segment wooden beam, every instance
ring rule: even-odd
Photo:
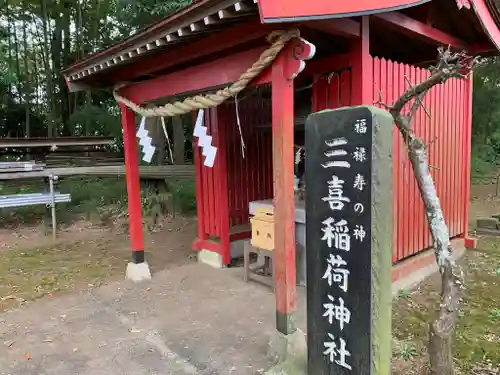
[[[372,62],[373,60],[370,54],[369,20],[369,16],[363,16],[361,24],[361,38],[358,39],[352,42],[351,49],[352,79],[352,86],[351,90],[352,94],[352,101],[351,105],[373,105],[373,99],[372,93],[373,83],[373,67]]]
[[[491,41],[495,46],[497,50],[500,50],[500,29],[492,15],[485,0],[470,0],[473,6],[474,11],[479,19],[482,27],[487,35]]]
[[[355,38],[360,36],[360,31],[361,27],[359,22],[352,20],[348,18],[340,18],[342,19],[326,20],[313,21],[303,24],[308,27],[329,33],[329,34],[343,36],[349,38]]]
[[[228,29],[224,32],[216,33],[207,37],[173,49],[168,49],[145,58],[132,64],[125,65],[122,67],[116,67],[116,71],[111,73],[113,82],[125,82],[139,76],[151,74],[183,63],[229,49],[247,42],[262,38],[263,43],[265,43],[265,38],[275,27],[267,25],[261,25],[257,20],[253,20]],[[170,34],[166,37],[166,41],[174,41],[178,35]]]
[[[294,213],[294,192],[293,185],[294,171],[293,156],[294,134],[294,103],[293,80],[288,77],[288,68],[292,62],[292,54],[287,47],[275,61],[272,67],[272,132],[273,154],[274,198],[275,255],[274,260],[277,330],[284,334],[291,334],[296,330],[295,323],[295,318],[297,298],[296,292],[295,230]]]
[[[455,48],[463,49],[467,47],[466,43],[459,39],[438,29],[416,20],[399,12],[389,12],[387,13],[382,13],[374,15],[373,17],[382,21],[386,24],[403,33],[418,37],[424,40],[437,44],[449,45]]]
[[[232,55],[182,70],[166,75],[126,86],[120,90],[120,94],[139,103],[173,95],[197,91],[229,84],[237,80],[245,70],[249,68],[259,57],[266,47],[260,47],[244,52]],[[265,74],[257,80],[259,84],[269,82],[270,78],[269,74]]]
[[[343,54],[334,55],[319,59],[314,59],[307,63],[306,67],[303,74],[308,75],[327,73],[350,67],[351,63],[352,55],[347,53]]]

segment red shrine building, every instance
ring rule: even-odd
[[[296,153],[303,145],[304,123],[308,114],[327,108],[372,104],[381,100],[390,104],[409,87],[425,79],[430,73],[428,69],[436,60],[438,46],[442,45],[473,54],[496,54],[500,46],[500,10],[494,0],[358,0],[342,1],[320,0],[198,0],[183,9],[143,29],[122,42],[89,56],[65,69],[63,73],[71,90],[116,88],[119,95],[141,105],[173,102],[200,94],[212,93],[235,82],[270,45],[266,38],[274,32],[295,30],[301,33],[290,39],[272,63],[237,96],[204,111],[204,125],[217,152],[212,166],[205,165],[202,147],[195,147],[195,158],[198,231],[192,247],[220,265],[228,265],[239,241],[250,237],[249,217],[253,205],[269,203],[274,206],[276,300],[278,313],[286,315],[295,311],[296,262],[296,242],[300,242],[300,206],[304,204],[295,192],[294,181],[301,173],[295,161]],[[432,172],[452,238],[467,242],[471,139],[472,81],[471,77],[451,80],[433,88],[424,100],[425,111],[421,109],[416,115],[414,129],[427,143]],[[401,136],[394,131],[393,216],[393,260],[395,264],[417,258],[423,266],[434,260],[417,257],[432,245],[423,206]],[[133,264],[144,264],[144,255],[136,132],[136,115],[127,105],[121,105]]]

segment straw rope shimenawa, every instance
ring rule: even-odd
[[[247,87],[250,82],[261,74],[263,70],[269,67],[290,40],[296,38],[300,38],[300,32],[296,28],[288,31],[274,31],[268,35],[267,41],[273,44],[262,53],[257,61],[241,75],[239,79],[230,86],[223,89],[219,90],[214,94],[199,95],[187,98],[182,101],[178,101],[161,106],[153,107],[143,107],[118,94],[117,89],[114,90],[113,94],[116,101],[124,105],[143,117],[171,117],[185,114],[195,110],[214,107],[219,105],[228,99],[234,97]]]

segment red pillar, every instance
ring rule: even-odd
[[[293,187],[294,167],[293,143],[294,139],[294,106],[293,79],[289,79],[287,73],[287,59],[292,59],[292,54],[285,50],[275,61],[272,67],[272,113],[273,157],[274,201],[275,213],[274,217],[275,237],[275,253],[274,260],[276,307],[276,323],[278,331],[284,334],[289,334],[295,332],[296,292],[295,238],[294,205],[294,191]]]
[[[372,105],[373,103],[372,91],[373,87],[373,67],[372,58],[370,54],[369,25],[369,16],[363,16],[361,22],[361,33],[360,37],[352,41],[351,49],[350,53],[352,57],[352,105]]]
[[[138,162],[139,161],[136,137],[136,129],[135,116],[134,112],[121,104],[124,146],[125,156],[126,178],[128,198],[129,228],[132,250],[132,263],[144,263],[144,251],[142,225],[141,203],[140,194],[140,182]]]
[[[216,181],[215,181],[217,189],[216,194],[216,200],[218,208],[220,231],[221,250],[222,262],[223,265],[229,265],[231,261],[231,252],[229,207],[227,172],[227,130],[225,117],[221,116],[221,107],[216,107],[211,110],[212,131],[213,143],[217,148],[217,155],[214,169]]]

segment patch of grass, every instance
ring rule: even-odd
[[[500,364],[500,325],[498,321],[500,317],[500,282],[497,272],[500,268],[500,240],[492,240],[481,243],[482,252],[468,252],[465,258],[461,263],[465,276],[465,286],[464,299],[461,306],[454,345],[456,363],[463,373],[469,373],[476,364],[485,361],[490,361],[495,364]],[[439,282],[437,277],[433,282],[427,282],[419,291],[412,294],[412,304],[403,299],[396,301],[393,308],[393,333],[395,338],[401,341],[410,339],[419,346],[426,347],[428,340],[428,330],[429,324],[436,314],[439,304]]]
[[[110,241],[99,239],[95,241],[78,242],[67,244],[59,244],[55,246],[19,251],[14,250],[1,253],[0,272],[0,311],[13,307],[22,302],[36,299],[48,294],[72,290],[82,283],[93,285],[99,285],[114,275],[123,272],[123,265],[127,258],[126,252],[122,258],[116,257],[109,250]]]
[[[196,211],[196,186],[194,181],[181,181],[177,182],[169,183],[169,189],[172,193],[175,205],[178,210],[183,213],[192,213]]]
[[[401,299],[405,299],[405,300],[409,299],[411,293],[410,290],[406,289],[402,289],[398,291],[398,298]]]
[[[404,343],[397,343],[393,349],[393,353],[396,358],[398,358],[402,359],[406,361],[413,359],[415,357],[419,354],[416,347],[413,343],[408,343],[402,342]]]
[[[496,319],[500,319],[500,308],[494,308],[490,310],[490,318]]]

